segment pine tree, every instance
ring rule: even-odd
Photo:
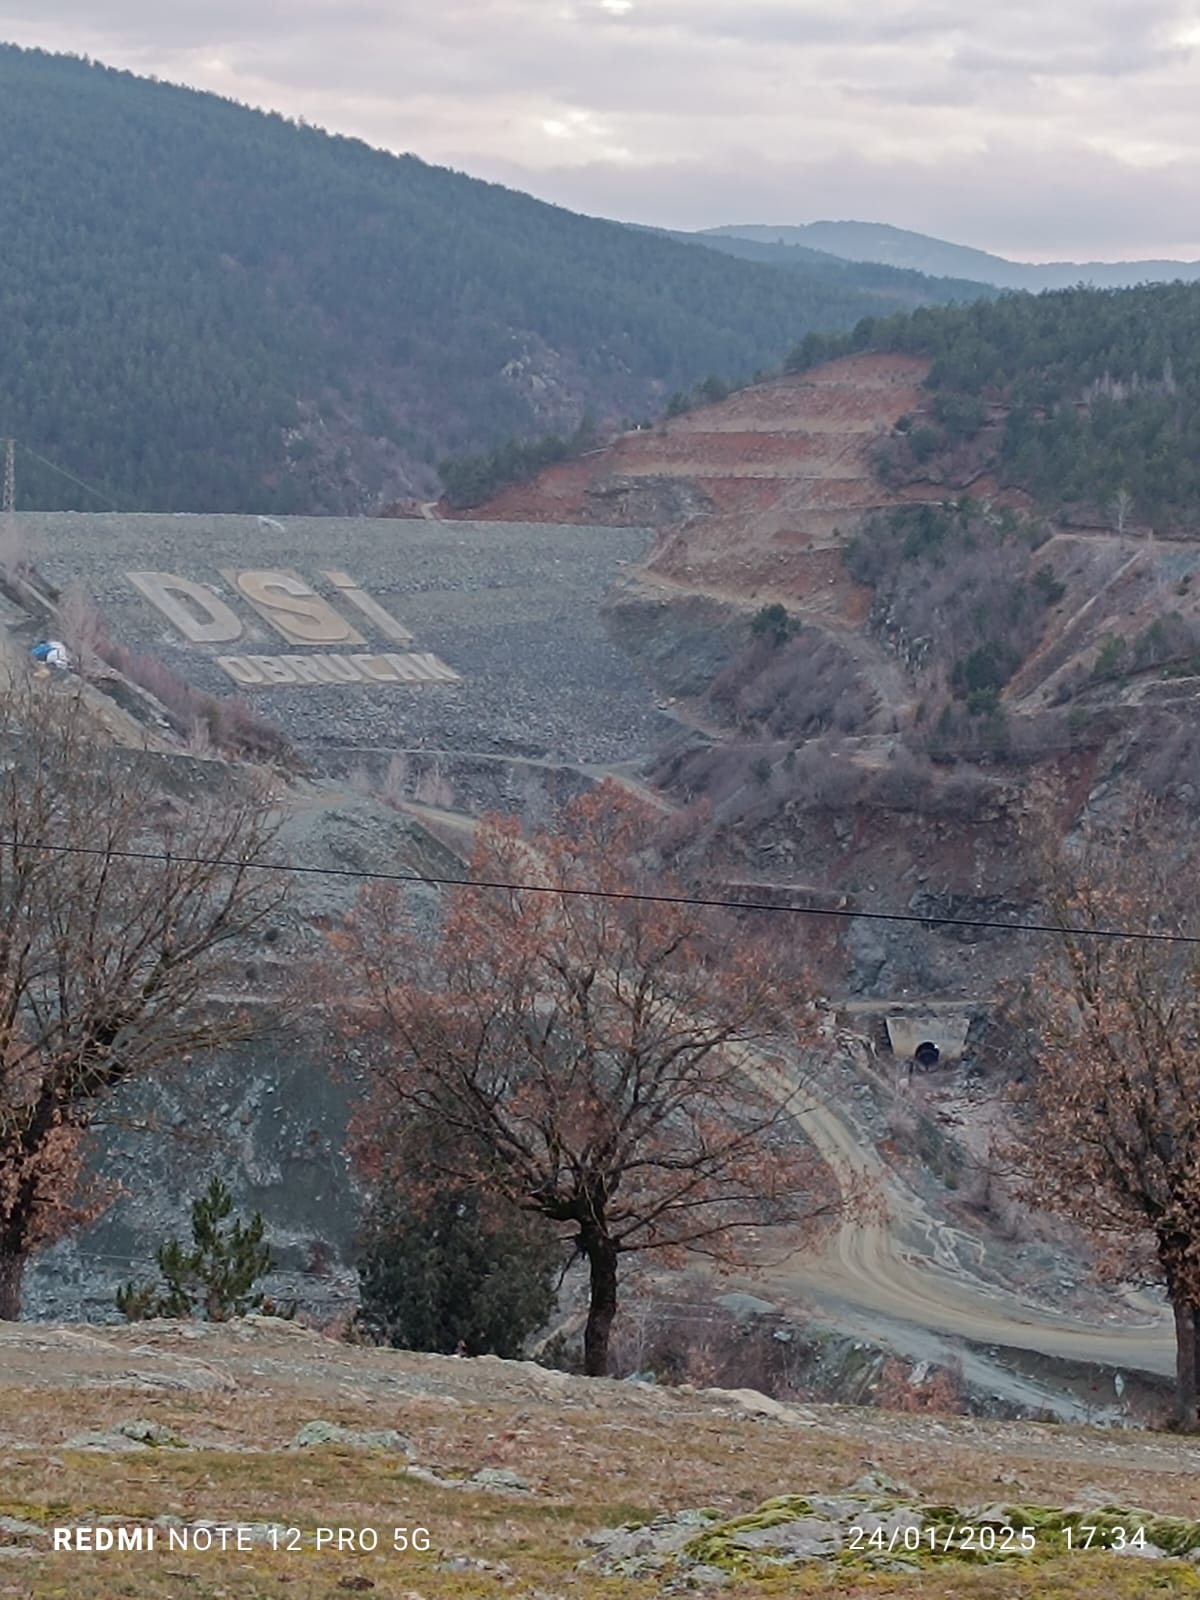
[[[232,1194],[217,1176],[213,1178],[206,1193],[193,1202],[191,1221],[192,1245],[189,1250],[178,1238],[167,1241],[157,1251],[157,1262],[165,1284],[165,1292],[128,1283],[116,1292],[117,1308],[131,1321],[150,1317],[193,1318],[198,1307],[206,1321],[223,1322],[263,1306],[263,1294],[251,1292],[256,1281],[272,1269],[271,1249],[263,1243],[264,1221],[257,1212],[248,1224],[235,1220],[230,1228],[221,1227],[232,1211]]]

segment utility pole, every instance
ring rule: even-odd
[[[15,511],[16,488],[15,473],[15,440],[11,437],[5,440],[5,460],[2,504],[0,510],[7,515]]]

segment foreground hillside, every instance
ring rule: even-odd
[[[832,261],[787,274],[539,203],[526,196],[179,88],[68,58],[0,46],[0,125],[8,222],[0,300],[0,429],[99,488],[120,509],[354,511],[436,488],[436,463],[448,453],[481,448],[513,433],[571,432],[588,412],[604,424],[652,413],[710,373],[732,375],[779,363],[788,344],[812,328],[843,328],[897,303],[879,277]],[[41,509],[98,503],[23,457],[21,503]],[[912,275],[897,275],[911,304]],[[915,299],[940,295],[930,281]]]
[[[473,1600],[482,1595],[640,1597],[676,1592],[915,1597],[1144,1596],[1197,1593],[1198,1448],[1184,1439],[771,1402],[752,1392],[579,1380],[538,1366],[350,1348],[267,1318],[223,1326],[150,1323],[135,1329],[0,1327],[4,1427],[0,1440],[0,1579],[8,1594],[153,1599],[187,1593],[300,1600],[359,1590],[399,1600]],[[152,1551],[51,1550],[53,1530],[82,1526],[154,1534]],[[1117,1527],[1145,1530],[1134,1555],[1100,1551]],[[202,1523],[231,1528],[227,1550],[200,1530]]]

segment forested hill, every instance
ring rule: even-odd
[[[1033,296],[1013,294],[963,307],[924,309],[887,319],[867,318],[845,336],[808,335],[787,360],[795,371],[840,354],[869,349],[931,356],[926,414],[905,418],[881,452],[880,467],[894,483],[924,478],[962,487],[983,471],[993,472],[1002,485],[1023,487],[1048,513],[1069,519],[1171,530],[1200,530],[1200,284],[1175,283],[1116,290],[1076,289]]]
[[[406,493],[435,493],[437,461],[511,436],[573,430],[588,412],[601,424],[649,415],[711,373],[735,377],[775,363],[806,329],[845,327],[896,300],[860,288],[837,264],[783,272],[541,204],[526,196],[208,96],[64,57],[0,46],[0,126],[5,214],[0,293],[0,430],[101,488],[119,508],[355,511]],[[95,503],[21,456],[20,503],[43,508]]]

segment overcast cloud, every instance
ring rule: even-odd
[[[105,0],[102,22],[94,0],[0,0],[0,38],[87,54],[120,66],[212,90],[525,189],[578,210],[689,229],[729,222],[794,223],[829,217],[884,221],[1029,259],[1200,255],[1200,0],[1015,0],[989,8],[934,0],[625,0],[219,0]]]

